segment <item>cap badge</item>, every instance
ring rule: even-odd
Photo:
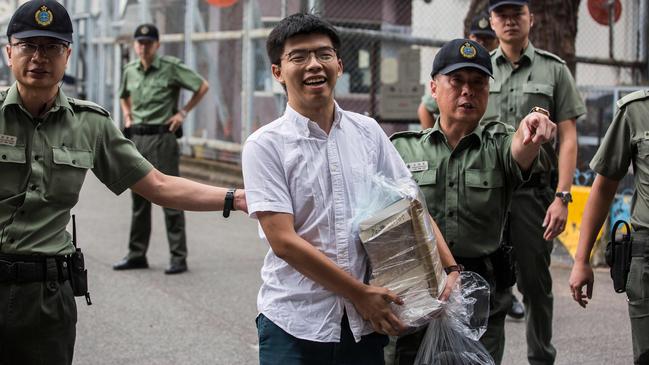
[[[145,35],[149,33],[149,28],[145,26],[140,29],[141,34]]]
[[[45,6],[41,6],[41,8],[36,11],[35,16],[35,20],[39,25],[44,27],[48,26],[52,23],[53,19],[53,15],[51,11]]]
[[[478,22],[478,24],[479,28],[484,29],[486,29],[489,25],[489,23],[487,19],[485,18],[481,18]]]
[[[477,56],[477,50],[473,45],[468,42],[465,42],[460,48],[460,53],[464,58],[471,59]]]

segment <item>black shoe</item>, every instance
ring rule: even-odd
[[[141,269],[145,269],[149,267],[146,257],[139,257],[130,259],[125,258],[121,260],[113,265],[113,270],[120,270]]]
[[[165,271],[165,274],[169,275],[174,274],[179,274],[184,272],[188,270],[188,269],[187,265],[185,260],[178,262],[171,262],[169,266]]]
[[[515,295],[511,295],[513,296],[512,304],[507,313],[509,316],[515,319],[520,319],[524,318],[525,314],[525,310],[523,304],[519,301]]]

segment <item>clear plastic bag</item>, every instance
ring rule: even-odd
[[[443,309],[438,317],[431,320],[422,341],[414,365],[488,365],[496,363],[479,340],[486,330],[489,311],[489,287],[487,282],[478,274],[471,272],[462,272],[458,281],[452,291],[448,301],[443,304]]]
[[[437,298],[443,289],[446,276],[438,254],[435,237],[425,200],[418,187],[411,179],[394,181],[378,175],[369,179],[368,187],[358,199],[358,207],[354,220],[354,227],[368,255],[371,272],[369,283],[373,285],[388,288],[403,300],[403,305],[392,304],[392,309],[402,322],[413,329],[424,325],[440,311],[442,304]]]

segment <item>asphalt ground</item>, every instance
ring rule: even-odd
[[[256,297],[260,282],[259,272],[267,249],[258,239],[256,222],[236,211],[227,220],[218,213],[187,213],[189,272],[173,276],[163,275],[169,259],[162,209],[154,206],[152,238],[148,256],[150,269],[116,272],[110,266],[126,254],[130,222],[130,192],[116,197],[90,173],[82,191],[79,204],[73,211],[77,216],[77,232],[79,243],[85,254],[93,306],[86,306],[83,298],[77,298],[78,316],[75,364],[130,364],[134,365],[155,364],[257,364]],[[552,265],[555,301],[554,343],[558,351],[557,364],[632,364],[632,351],[625,296],[614,293],[607,270],[596,270],[595,298],[585,311],[571,300],[567,283],[570,267],[563,259]],[[524,322],[507,319],[507,342],[503,364],[526,364],[525,328]]]

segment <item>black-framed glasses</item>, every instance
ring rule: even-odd
[[[290,62],[296,65],[303,65],[307,63],[310,59],[311,54],[313,53],[317,61],[321,63],[327,63],[331,62],[335,60],[337,56],[337,52],[335,48],[329,47],[323,47],[316,49],[297,49],[290,52],[285,55],[286,59]]]
[[[12,43],[11,46],[15,48],[20,55],[29,56],[33,56],[38,50],[43,55],[49,58],[52,58],[60,56],[68,49],[68,44],[58,43],[39,44],[28,42],[22,42]]]

